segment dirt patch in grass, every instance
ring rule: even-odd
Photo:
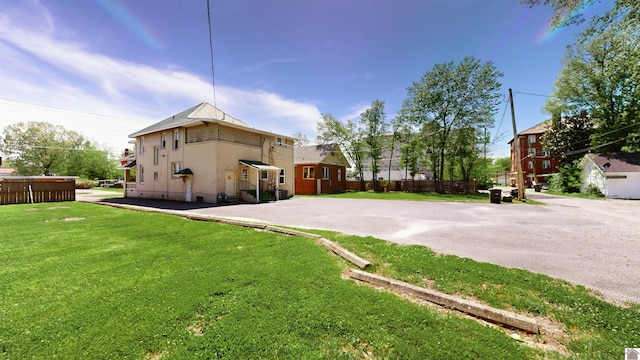
[[[163,352],[157,352],[153,353],[148,353],[145,355],[144,360],[156,360],[161,359],[164,354]]]
[[[52,206],[54,207],[45,208],[48,210],[65,209],[69,209],[72,207],[66,206]]]
[[[50,222],[65,221],[65,222],[80,221],[84,220],[87,218],[77,217],[72,217],[70,218],[58,219],[48,220],[44,221],[46,222]]]

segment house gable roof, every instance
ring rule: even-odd
[[[351,167],[339,146],[336,144],[321,144],[319,145],[313,145],[294,148],[294,164],[310,163],[317,164],[322,163],[336,165],[342,165],[346,167]]]
[[[175,128],[184,127],[204,122],[220,122],[234,125],[242,127],[250,128],[249,126],[240,120],[234,118],[206,102],[203,102],[199,104],[143,129],[129,135],[130,138],[134,138],[140,136],[156,132]]]
[[[621,153],[595,153],[584,155],[587,157],[602,170],[609,173],[616,172],[640,172],[640,153]]]

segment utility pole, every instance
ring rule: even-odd
[[[512,90],[513,89],[509,88],[509,99],[511,110],[513,128],[514,138],[513,142],[515,147],[516,165],[517,177],[518,201],[522,201],[524,199],[523,188],[523,184],[522,165],[521,163],[522,159],[521,157],[519,140],[517,134],[515,114]]]

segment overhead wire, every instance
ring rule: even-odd
[[[215,82],[214,59],[213,55],[212,32],[211,17],[210,4],[210,0],[207,0],[207,12],[208,18],[209,40],[210,57],[211,63],[212,80],[213,96],[213,104],[217,109],[216,98]]]

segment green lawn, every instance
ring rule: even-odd
[[[402,192],[393,192],[353,191],[349,191],[344,193],[336,194],[310,195],[296,195],[296,197],[318,197],[338,198],[361,199],[388,200],[426,201],[434,201],[451,202],[455,201],[478,202],[489,202],[489,193],[465,194],[442,194],[431,192],[418,193]]]
[[[393,192],[353,191],[349,191],[344,193],[336,194],[310,195],[294,195],[297,197],[318,197],[337,198],[360,199],[387,200],[421,201],[444,202],[465,202],[484,203],[489,202],[489,193],[458,194],[441,194],[433,192],[414,193],[406,192]],[[519,202],[515,200],[512,202],[503,202],[501,203],[507,205],[518,204],[525,204],[542,205],[542,202],[528,199],[526,202]]]
[[[307,238],[269,233],[235,226],[187,220],[169,215],[135,212],[82,202],[0,206],[0,359],[37,358],[139,358],[185,359],[200,358],[319,358],[370,359],[393,358],[421,359],[430,358],[562,358],[560,354],[535,348],[511,339],[507,332],[452,313],[418,305],[388,293],[340,278],[348,264]],[[394,246],[379,240],[329,233],[325,234],[375,262],[374,270],[416,283],[430,279],[436,288],[478,298],[494,306],[509,308],[552,318],[568,331],[567,346],[579,357],[618,358],[626,347],[640,347],[637,325],[640,321],[638,306],[627,309],[611,306],[566,283],[523,271],[516,271],[449,256],[434,256],[427,248]]]

